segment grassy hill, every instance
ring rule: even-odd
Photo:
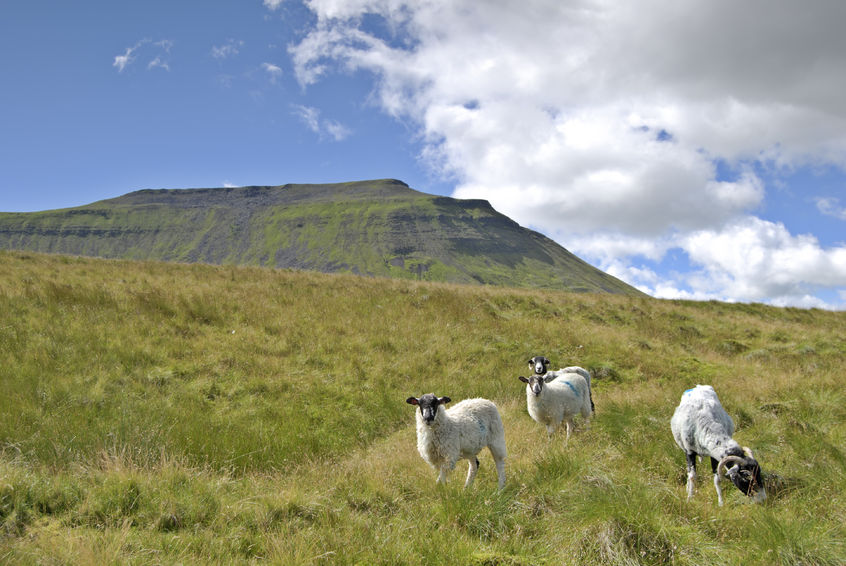
[[[711,302],[661,301],[645,297],[472,286],[246,267],[88,259],[19,252],[0,253],[0,563],[29,564],[514,564],[843,564],[846,559],[846,336],[846,313]],[[683,391],[696,383],[712,383],[737,425],[736,439],[752,447],[761,463],[770,497],[763,505],[746,505],[740,493],[726,486],[726,506],[719,508],[705,461],[694,500],[686,502],[684,457],[673,443],[668,421]],[[495,400],[503,416],[509,452],[506,489],[498,493],[492,459],[484,452],[474,488],[462,492],[464,461],[444,487],[435,487],[435,474],[416,453],[413,409],[403,400],[426,391],[459,399],[480,396]],[[567,447],[561,433],[551,439],[526,413],[524,386],[517,380],[530,356],[542,353],[558,366],[578,364],[593,370],[596,413],[590,430],[578,430]]]
[[[422,280],[564,289],[576,291],[639,294],[635,289],[593,267],[539,233],[524,228],[493,209],[486,200],[456,200],[417,192],[398,180],[381,180],[339,184],[175,190],[145,190],[75,208],[29,213],[0,213],[0,248],[113,258],[269,266]]]

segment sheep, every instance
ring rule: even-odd
[[[671,429],[676,443],[685,452],[687,468],[687,497],[688,501],[692,498],[696,479],[696,457],[710,457],[714,484],[717,493],[719,507],[724,503],[719,483],[724,472],[739,490],[756,502],[764,501],[767,495],[762,480],[760,467],[749,448],[740,446],[732,437],[735,429],[733,421],[723,408],[713,388],[709,385],[698,385],[693,388],[685,391],[671,419]]]
[[[583,376],[587,382],[588,388],[588,393],[590,398],[591,412],[595,412],[595,406],[592,398],[591,375],[588,371],[583,368],[576,366],[571,366],[555,370],[547,370],[550,362],[545,356],[536,356],[528,360],[528,365],[535,375],[546,376],[554,378],[570,373],[577,373]]]
[[[592,408],[588,381],[580,373],[568,372],[557,377],[546,375],[533,375],[528,378],[520,375],[519,380],[526,383],[527,408],[530,415],[536,422],[546,426],[548,436],[551,437],[562,421],[566,423],[566,440],[569,441],[571,431],[574,427],[574,417],[580,413],[585,420],[587,428],[589,427]]]
[[[452,400],[448,397],[438,397],[431,393],[418,397],[409,397],[406,402],[419,408],[416,412],[417,447],[422,458],[438,471],[437,483],[445,483],[449,474],[459,459],[467,459],[469,463],[468,474],[464,485],[465,489],[471,485],[476,475],[479,465],[478,454],[487,445],[495,462],[498,479],[498,488],[502,489],[505,484],[505,459],[507,455],[504,427],[496,405],[487,399],[477,398],[464,400],[448,409],[441,407]]]

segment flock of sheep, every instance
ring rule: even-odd
[[[487,446],[495,462],[500,490],[504,487],[506,449],[504,427],[496,405],[487,399],[466,399],[447,409],[443,406],[452,400],[429,393],[419,397],[409,397],[406,402],[415,406],[418,451],[423,459],[438,471],[437,483],[443,483],[459,459],[468,459],[469,467],[464,487],[472,485],[479,466],[478,453]],[[740,446],[733,438],[734,423],[722,406],[713,388],[708,385],[699,385],[684,392],[670,423],[674,439],[686,456],[688,500],[693,496],[696,477],[696,456],[710,458],[719,505],[724,505],[719,481],[725,475],[743,493],[758,502],[766,498],[760,467],[749,448]],[[574,427],[574,417],[581,414],[587,427],[594,410],[590,373],[581,367],[568,367],[553,371],[547,370],[550,362],[545,356],[535,356],[528,361],[532,373],[530,377],[518,377],[526,386],[527,408],[532,419],[545,426],[549,437],[565,422],[567,441]]]

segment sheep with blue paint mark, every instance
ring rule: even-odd
[[[591,407],[591,413],[595,412],[595,406],[592,398],[591,375],[586,369],[578,366],[570,366],[556,370],[547,370],[550,364],[550,360],[544,356],[534,356],[528,360],[529,368],[533,371],[535,375],[544,376],[550,380],[568,374],[577,373],[583,376],[587,383]]]
[[[687,499],[692,499],[696,477],[696,457],[710,457],[714,485],[717,493],[719,506],[723,506],[723,498],[719,483],[724,473],[739,490],[756,502],[763,501],[767,496],[762,479],[760,466],[748,447],[741,447],[732,437],[735,429],[733,421],[721,404],[714,389],[709,385],[698,385],[693,388],[685,391],[671,419],[671,431],[678,446],[685,452],[687,467]]]
[[[480,398],[463,400],[449,409],[442,406],[451,401],[450,397],[438,397],[431,393],[418,397],[409,397],[406,402],[419,408],[416,412],[417,438],[418,451],[423,459],[439,472],[436,483],[445,483],[449,474],[459,459],[467,459],[470,463],[464,487],[469,487],[475,478],[479,465],[478,454],[483,448],[488,447],[494,459],[498,477],[498,486],[501,490],[505,484],[505,466],[504,461],[507,455],[504,428],[498,409],[492,401]]]
[[[536,422],[545,426],[549,437],[560,427],[563,421],[566,425],[566,441],[569,441],[571,433],[575,426],[574,418],[581,414],[588,428],[592,414],[592,407],[589,383],[581,373],[571,372],[556,376],[535,374],[528,378],[520,375],[519,380],[526,383],[527,408],[530,415]]]

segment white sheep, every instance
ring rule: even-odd
[[[519,379],[526,384],[527,407],[530,415],[536,422],[546,426],[547,432],[550,437],[555,432],[562,422],[566,422],[566,440],[569,441],[571,433],[575,426],[574,417],[580,413],[584,419],[587,427],[589,427],[592,407],[589,383],[582,374],[574,372],[568,372],[558,376],[542,375],[533,375],[528,378],[520,375]]]
[[[409,397],[406,402],[419,408],[416,412],[417,446],[421,457],[439,472],[437,482],[444,483],[459,459],[467,459],[470,463],[464,487],[470,486],[475,478],[479,464],[477,456],[484,447],[488,447],[495,462],[498,478],[498,486],[501,490],[505,484],[505,466],[504,461],[507,456],[504,428],[498,409],[493,402],[480,398],[463,400],[447,410],[443,405],[452,401],[449,397],[438,397],[430,393],[417,398]]]
[[[714,484],[718,497],[719,506],[724,504],[719,482],[724,472],[740,491],[757,502],[766,499],[766,492],[762,481],[760,467],[749,448],[740,446],[732,437],[735,429],[733,421],[723,408],[713,388],[709,385],[699,385],[683,393],[681,400],[671,419],[671,429],[676,443],[685,452],[687,467],[687,488],[688,500],[692,499],[696,477],[696,457],[710,457]]]
[[[535,375],[539,375],[553,379],[571,373],[577,373],[583,376],[587,382],[591,408],[591,413],[595,412],[595,406],[592,397],[591,374],[584,368],[576,366],[570,366],[556,370],[548,370],[548,367],[551,362],[544,356],[536,356],[528,360],[528,365]]]

